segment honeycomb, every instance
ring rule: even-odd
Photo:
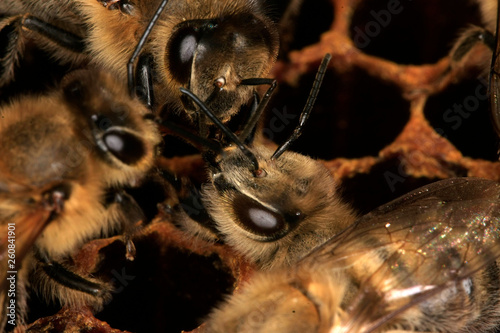
[[[270,76],[277,78],[279,85],[260,128],[266,135],[263,144],[274,146],[286,138],[293,129],[309,92],[318,66],[325,53],[332,53],[332,58],[314,110],[301,136],[291,149],[324,161],[340,185],[343,198],[360,213],[364,213],[419,186],[444,178],[469,176],[500,180],[500,165],[497,154],[498,140],[490,121],[487,90],[488,66],[492,55],[484,45],[479,44],[458,64],[451,66],[448,54],[461,30],[472,24],[481,25],[479,9],[474,1],[437,0],[315,0],[304,2],[297,13],[288,12],[284,17],[281,29],[283,41],[280,57]],[[254,268],[223,244],[210,244],[187,236],[170,224],[168,214],[160,213],[134,239],[138,255],[132,263],[123,258],[123,244],[115,238],[94,241],[87,244],[73,259],[82,272],[102,271],[112,278],[117,288],[112,300],[103,311],[94,316],[88,309],[64,308],[37,306],[37,299],[33,296],[30,317],[34,322],[27,326],[27,332],[81,331],[90,332],[203,332],[203,322],[212,307],[251,278]],[[163,158],[158,165],[178,175],[203,179],[203,161],[198,154]],[[269,3],[271,11],[279,12],[286,5],[286,1]]]

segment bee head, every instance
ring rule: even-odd
[[[108,74],[101,72],[82,70],[71,73],[64,79],[62,84],[63,98],[72,108],[78,111],[75,117],[76,126],[75,131],[83,136],[89,148],[98,155],[103,164],[110,179],[110,183],[131,181],[136,177],[151,167],[160,141],[160,136],[153,121],[148,118],[150,112],[137,100],[130,97],[125,87],[119,84]]]
[[[237,13],[220,13],[211,18],[186,20],[176,25],[168,42],[165,62],[173,79],[181,86],[190,90],[202,99],[209,108],[215,111],[217,116],[224,122],[228,121],[239,109],[251,99],[254,88],[244,83],[249,79],[260,78],[267,73],[276,59],[278,48],[278,38],[274,24],[262,15],[244,11]],[[193,118],[197,110],[196,104],[188,98],[181,96],[181,101],[188,114]]]

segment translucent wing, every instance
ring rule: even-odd
[[[7,223],[0,226],[2,234],[0,241],[0,262],[1,266],[0,277],[0,295],[5,287],[7,282],[6,277],[9,272],[17,272],[24,257],[43,230],[49,220],[51,211],[41,207],[19,219]]]
[[[47,198],[40,194],[36,195],[28,190],[28,192],[15,193],[9,192],[0,192],[0,294],[4,291],[7,283],[6,277],[9,272],[16,272],[21,266],[21,262],[30,250],[37,239],[51,220],[52,213],[59,208],[57,203],[53,202],[53,198]],[[10,184],[12,189],[14,184]]]
[[[500,185],[492,181],[475,178],[458,178],[445,180],[428,185],[378,208],[360,219],[349,228],[305,257],[300,264],[313,271],[320,269],[345,269],[359,285],[358,290],[345,307],[346,315],[338,327],[333,327],[331,332],[371,332],[398,318],[409,309],[424,302],[431,309],[441,307],[454,296],[452,292],[458,285],[462,289],[466,288],[470,278],[500,257]],[[442,295],[445,290],[449,293],[447,298]],[[438,295],[441,300],[435,300]]]

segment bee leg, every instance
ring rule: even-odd
[[[255,92],[254,93],[253,100],[248,119],[247,124],[254,119],[254,118],[259,116],[258,113],[259,109],[260,99],[259,95]],[[256,130],[256,126],[253,126],[253,128],[249,129],[249,133],[247,134],[243,132],[242,131],[240,136],[239,134],[240,139],[245,143],[243,144],[249,145],[254,141]],[[246,126],[241,130],[245,132]]]
[[[127,76],[129,88],[129,92],[131,96],[135,96],[134,81],[134,77],[133,79],[134,72],[133,68],[136,60],[141,52],[153,28],[163,11],[169,0],[162,0],[155,13],[148,24],[135,49],[127,64]]]
[[[159,125],[162,132],[166,135],[173,133],[176,135],[181,137],[187,141],[192,145],[202,151],[207,150],[215,152],[218,154],[222,154],[223,152],[222,148],[219,143],[218,143],[200,135],[199,132],[195,134],[189,129],[172,121],[163,119],[161,120]]]
[[[161,174],[166,179],[165,186],[169,195],[166,200],[158,204],[159,211],[162,214],[178,228],[194,236],[208,241],[217,242],[221,238],[218,231],[215,226],[214,222],[210,218],[204,206],[199,190],[192,184],[188,178],[179,178],[166,171]]]
[[[500,66],[500,58],[498,57],[499,51],[495,35],[491,32],[483,28],[473,26],[464,32],[462,34],[456,42],[450,53],[451,64],[450,65],[452,70],[456,68],[460,67],[460,62],[465,59],[474,46],[481,43],[487,46],[493,53],[490,69],[490,80],[488,89],[490,96],[490,102],[491,118],[494,130],[500,139],[500,110],[496,96],[500,88],[499,72]],[[500,156],[500,144],[497,152]]]
[[[264,95],[261,101],[257,101],[258,107],[254,110],[253,110],[244,128],[239,136],[240,140],[247,142],[245,143],[251,142],[250,133],[254,130],[256,125],[267,105],[277,85],[277,81],[273,79],[259,78],[252,79],[248,79],[242,80],[241,85],[247,85],[251,86],[260,85],[264,85],[266,84],[270,86]]]
[[[482,43],[487,46],[493,51],[495,50],[495,36],[489,31],[483,28],[473,26],[462,33],[461,35],[455,43],[450,53],[451,62],[453,67],[463,59],[470,52],[473,47],[479,43]]]
[[[291,0],[285,10],[285,11],[279,21],[279,27],[280,45],[279,58],[288,59],[288,54],[291,48],[291,45],[296,35],[296,29],[297,25],[296,23],[301,12],[302,6],[305,0]]]
[[[22,37],[21,24],[22,16],[13,16],[11,17],[7,17],[0,20],[0,39],[6,40],[6,46],[0,45],[1,49],[0,60],[0,87],[11,81],[14,75],[14,67],[18,62],[18,58],[24,49],[24,40]]]
[[[112,190],[107,194],[112,196],[111,202],[108,202],[109,208],[107,209],[116,209],[121,223],[121,231],[126,249],[125,256],[127,260],[132,261],[135,259],[136,253],[136,249],[132,239],[133,237],[141,227],[141,224],[145,219],[144,213],[133,197],[127,193],[122,189],[118,190]],[[114,208],[110,208],[112,204]]]
[[[46,274],[50,278],[60,284],[71,289],[83,292],[97,297],[101,297],[106,292],[106,288],[102,285],[88,280],[75,273],[68,270],[64,266],[57,262],[49,260],[45,255],[39,253],[37,256],[40,263],[42,269]]]
[[[43,36],[62,47],[76,53],[83,53],[85,49],[85,44],[82,38],[67,31],[52,25],[39,19],[34,16],[28,14],[24,16],[22,24],[23,28],[29,29],[31,31]]]
[[[152,56],[149,54],[142,54],[139,58],[135,73],[136,79],[136,94],[141,101],[150,109],[152,109],[154,102],[154,96],[152,78],[151,70],[152,64]]]
[[[11,81],[14,75],[14,68],[18,62],[18,58],[24,48],[25,39],[31,34],[38,39],[42,38],[55,45],[76,53],[83,53],[85,46],[82,38],[41,20],[29,14],[3,18],[0,22],[0,37],[6,35],[7,44],[4,48],[4,53],[0,59],[0,86],[1,86]]]

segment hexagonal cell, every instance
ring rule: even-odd
[[[336,157],[355,158],[368,155],[376,156],[380,150],[393,141],[407,122],[409,118],[409,103],[402,98],[397,88],[368,75],[364,72],[359,70],[352,70],[340,76],[330,69],[326,74],[314,108],[299,140],[292,146],[292,150],[318,158],[329,160]],[[270,105],[263,128],[267,137],[279,143],[285,140],[297,124],[302,109],[305,104],[314,79],[315,73],[310,73],[302,77],[297,87],[281,84]]]
[[[281,21],[280,32],[281,45],[280,46],[280,58],[286,58],[288,52],[295,50],[299,50],[307,46],[318,42],[322,33],[329,30],[334,18],[334,10],[331,1],[326,0],[304,1],[305,0],[297,1],[293,0],[289,2],[290,6],[283,16]]]
[[[460,30],[471,24],[480,24],[480,14],[477,5],[472,2],[463,1],[457,2],[452,0],[440,1],[427,0],[423,1],[393,0],[370,0],[361,2],[354,12],[350,29],[350,33],[355,45],[365,53],[393,61],[399,64],[418,64],[433,63],[447,55]],[[447,15],[443,13],[450,13],[450,8],[453,8],[453,15]]]
[[[341,186],[342,198],[351,205],[359,214],[365,214],[381,205],[399,197],[417,188],[439,180],[438,178],[415,177],[405,173],[402,168],[401,161],[397,159],[391,159],[378,163],[372,167],[369,173],[361,173],[349,178],[343,178]]]
[[[498,139],[492,125],[489,108],[489,102],[487,90],[488,83],[486,78],[480,78],[478,79],[469,79],[458,84],[449,86],[446,90],[439,94],[430,97],[425,107],[425,115],[436,132],[446,138],[460,150],[464,156],[485,159],[491,161],[497,161]]]
[[[171,246],[164,247],[162,238],[157,238],[152,233],[141,241],[136,242],[137,256],[134,262],[129,263],[120,270],[115,270],[117,291],[113,296],[113,300],[106,306],[103,312],[96,314],[97,318],[107,322],[114,328],[135,332],[176,332],[192,330],[199,326],[207,315],[212,307],[222,300],[224,295],[231,293],[235,281],[230,271],[216,254],[205,256]]]

